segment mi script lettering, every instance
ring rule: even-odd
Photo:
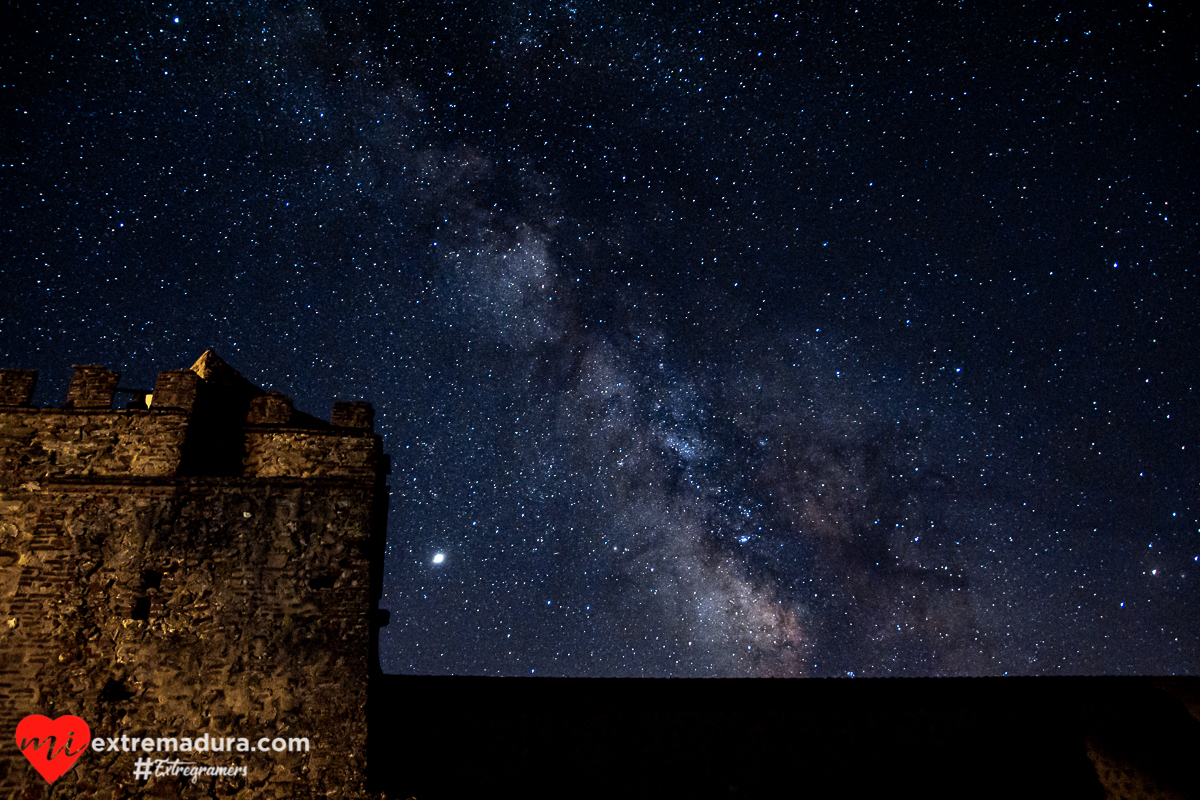
[[[37,714],[26,716],[16,728],[16,739],[19,750],[48,783],[52,784],[72,767],[87,747],[87,741],[91,731],[84,719],[71,715],[65,715],[55,720]],[[73,746],[77,740],[83,743],[78,747]]]

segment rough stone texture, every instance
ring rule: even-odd
[[[151,396],[152,407],[159,409],[175,409],[191,412],[195,403],[200,377],[190,370],[180,370],[159,373],[154,391]]]
[[[316,432],[294,429],[248,428],[245,437],[245,474],[262,478],[309,477],[364,479],[374,474],[380,465],[381,455],[374,446],[375,436],[350,430]]]
[[[14,370],[0,369],[0,407],[7,406],[23,407],[30,405],[36,385],[37,372],[33,370]]]
[[[373,431],[374,421],[374,409],[369,403],[355,402],[335,402],[330,423],[336,427],[346,427],[363,429],[369,431]]]
[[[80,715],[96,736],[310,737],[308,754],[244,753],[193,754],[189,760],[208,766],[246,765],[246,779],[162,777],[134,780],[135,753],[87,753],[52,789],[61,797],[364,797],[367,683],[378,667],[374,632],[386,505],[380,438],[362,430],[233,425],[214,449],[211,440],[234,406],[244,421],[253,392],[223,371],[160,374],[150,411],[0,408],[0,729],[11,743],[0,751],[0,796],[46,798],[52,790],[11,744],[12,731],[27,714]],[[240,454],[236,470],[228,469],[230,453]]]
[[[75,365],[73,378],[70,382],[66,407],[77,409],[108,409],[112,407],[113,397],[119,378],[119,374],[94,365]]]
[[[291,421],[293,410],[292,400],[281,393],[271,392],[251,400],[247,420],[247,424],[286,425]]]
[[[188,423],[187,416],[178,412],[157,413],[146,411],[81,411],[29,408],[0,410],[0,481],[22,483],[69,477],[170,477],[174,475],[180,460]]]

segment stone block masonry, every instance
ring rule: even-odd
[[[0,370],[0,407],[24,407],[30,404],[36,385],[37,374],[36,370]]]
[[[386,513],[385,459],[367,403],[339,403],[328,423],[294,410],[290,398],[256,388],[209,350],[191,369],[161,373],[146,408],[112,409],[119,374],[94,366],[77,367],[63,409],[30,407],[36,372],[0,369],[0,728],[9,744],[0,748],[0,797],[134,797],[357,798],[365,795],[368,685],[378,670],[376,629]],[[141,753],[87,753],[51,788],[24,759],[11,738],[18,722],[29,714],[81,716],[96,736],[309,737],[310,753],[210,753],[191,757],[198,764],[247,767],[246,777],[157,777],[135,782],[134,762]]]
[[[75,366],[74,375],[70,383],[65,407],[77,409],[107,409],[112,407],[113,396],[119,380],[119,374],[94,365]]]

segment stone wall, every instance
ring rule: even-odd
[[[35,409],[16,402],[0,407],[0,729],[11,744],[0,752],[0,795],[26,798],[71,797],[362,797],[365,776],[367,684],[378,669],[374,641],[386,503],[380,438],[360,424],[336,426],[295,413],[277,430],[260,418],[228,435],[243,455],[241,475],[204,475],[189,471],[189,449],[205,445],[194,435],[229,417],[220,380],[164,372],[148,410],[112,411],[113,373],[90,367],[82,379],[103,378],[101,389],[73,388],[71,409]],[[12,745],[12,734],[22,717],[80,715],[95,736],[214,737],[309,737],[309,753],[209,753],[190,756],[198,764],[247,767],[245,778],[133,778],[135,753],[88,753],[51,789]],[[242,420],[253,401],[239,384]],[[0,402],[8,377],[0,372]]]
[[[16,484],[68,477],[173,477],[178,469],[189,419],[185,413],[172,411],[79,411],[48,409],[0,409],[0,481]]]
[[[380,466],[379,457],[373,436],[368,435],[286,429],[277,430],[252,428],[245,433],[245,468],[247,474],[261,478],[275,478],[280,477],[369,479]]]

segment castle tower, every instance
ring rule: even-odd
[[[49,797],[51,788],[16,749],[13,731],[26,715],[76,715],[87,722],[93,738],[154,737],[156,752],[83,752],[74,768],[54,784],[55,797],[358,797],[365,779],[367,686],[378,667],[376,640],[387,496],[381,438],[373,433],[373,410],[367,403],[336,403],[328,423],[295,410],[289,397],[257,388],[209,350],[190,369],[160,373],[153,394],[135,393],[129,409],[113,409],[119,375],[97,366],[77,366],[64,408],[31,408],[36,372],[0,369],[0,733],[0,795],[25,798]],[[181,760],[205,767],[245,766],[245,776],[218,775],[133,777],[137,758]],[[157,738],[200,738],[248,739],[251,751],[159,752]],[[308,751],[278,752],[278,742],[308,738]],[[265,736],[270,752],[257,750]]]

